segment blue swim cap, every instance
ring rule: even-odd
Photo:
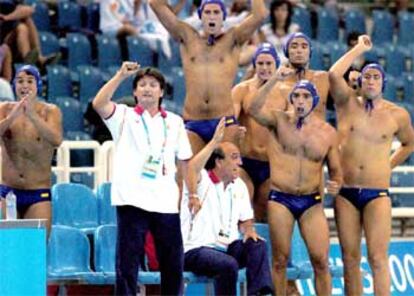
[[[319,102],[320,98],[318,94],[317,90],[313,83],[307,80],[300,80],[300,81],[296,83],[291,92],[289,96],[289,100],[292,105],[293,103],[293,94],[295,90],[300,89],[304,89],[308,91],[309,91],[312,96],[313,100],[312,102],[312,106],[309,112],[303,116],[299,118],[298,122],[297,123],[297,127],[299,130],[302,126],[305,118],[315,109]]]
[[[37,93],[40,94],[42,89],[42,81],[41,76],[39,71],[35,66],[31,65],[24,65],[20,67],[19,67],[16,72],[12,84],[13,90],[15,94],[16,92],[15,86],[16,84],[16,78],[19,73],[24,72],[35,77],[37,85]]]
[[[202,13],[204,9],[205,5],[210,4],[218,4],[220,7],[223,13],[223,20],[225,20],[227,15],[226,7],[225,7],[224,3],[220,0],[204,0],[198,8],[197,10],[199,18],[201,19]]]
[[[304,38],[307,42],[309,46],[309,59],[311,58],[312,54],[312,44],[311,40],[308,36],[301,32],[297,32],[290,35],[284,46],[283,50],[286,57],[287,58],[289,58],[289,55],[288,50],[291,42],[296,38]]]
[[[360,88],[362,84],[362,77],[367,70],[371,69],[375,69],[379,71],[381,73],[383,81],[382,88],[382,92],[384,92],[386,85],[387,79],[385,75],[385,72],[383,68],[380,64],[376,63],[371,63],[364,66],[361,71],[361,75],[358,78],[358,84]]]
[[[274,47],[271,43],[265,42],[260,44],[259,44],[254,55],[252,59],[252,63],[254,68],[256,67],[256,63],[257,57],[261,54],[267,54],[271,55],[274,59],[275,60],[276,68],[278,68],[280,64],[280,60]]]

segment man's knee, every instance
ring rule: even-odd
[[[349,268],[360,268],[361,256],[360,250],[355,250],[357,251],[343,251],[343,257],[344,265],[348,266],[346,267]]]
[[[18,36],[28,36],[29,32],[28,26],[24,23],[19,23],[16,28],[16,32]]]
[[[220,273],[233,278],[237,278],[239,267],[237,260],[231,257],[232,258],[227,258],[222,262],[223,264],[221,268],[221,272]]]
[[[326,254],[318,254],[311,256],[311,260],[313,268],[314,268],[315,272],[324,273],[329,271],[328,255]]]
[[[273,268],[276,272],[286,270],[289,260],[289,254],[277,254],[273,256]]]
[[[387,268],[388,266],[388,261],[387,254],[384,252],[373,252],[368,254],[368,260],[370,265],[373,270],[377,270]]]

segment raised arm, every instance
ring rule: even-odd
[[[24,101],[23,99],[16,103],[11,103],[5,102],[0,104],[0,137],[4,135],[5,132],[17,117],[23,112]],[[9,106],[10,104],[14,104],[10,112],[7,110],[9,110]]]
[[[252,10],[250,15],[243,20],[241,24],[235,27],[235,36],[236,40],[240,45],[248,41],[255,31],[259,28],[263,21],[268,15],[268,11],[265,5],[264,0],[252,0]]]
[[[34,11],[34,9],[32,6],[26,5],[17,5],[14,11],[6,15],[2,14],[0,14],[0,20],[9,21],[14,21],[24,19],[33,15]]]
[[[264,126],[270,127],[274,127],[275,123],[275,115],[274,110],[263,108],[268,97],[277,82],[282,81],[287,77],[295,74],[294,69],[283,66],[280,66],[273,76],[259,89],[255,97],[254,96],[248,109],[249,114],[253,117],[256,121]],[[278,90],[275,95],[281,95]]]
[[[351,90],[343,76],[350,67],[355,59],[367,51],[371,50],[372,44],[369,35],[360,35],[357,44],[352,49],[347,52],[331,67],[329,71],[330,87],[330,92],[334,99],[335,104],[339,105],[347,102],[351,93]]]
[[[136,73],[139,69],[139,65],[134,62],[123,62],[122,66],[117,72],[99,91],[96,96],[93,100],[92,104],[95,110],[102,118],[106,118],[110,116],[114,109],[114,105],[111,99],[114,93],[124,79]]]
[[[401,145],[391,156],[390,163],[391,161],[391,168],[394,168],[404,162],[414,150],[414,132],[409,113],[404,109],[402,109],[398,117],[398,121],[399,129],[396,134],[397,139],[400,141]]]
[[[339,150],[339,146],[338,137],[336,131],[332,129],[332,143],[328,151],[327,158],[327,164],[329,176],[329,180],[327,182],[327,189],[328,193],[334,196],[338,194],[339,190],[342,185],[343,181],[343,177],[340,160]]]
[[[248,85],[245,83],[243,82],[233,87],[232,92],[232,98],[234,110],[234,116],[238,119],[240,115],[241,109],[242,109],[243,99],[246,94],[247,89]]]
[[[172,9],[168,4],[166,0],[149,0],[150,5],[153,10],[157,16],[159,20],[170,34],[171,34],[174,39],[178,41],[185,39],[185,33],[188,25],[183,22],[177,17]]]
[[[187,179],[187,185],[189,196],[189,205],[190,211],[192,210],[193,214],[196,214],[200,207],[199,199],[197,193],[197,185],[200,178],[200,173],[202,169],[203,169],[214,150],[216,149],[222,140],[224,135],[225,125],[225,118],[223,117],[220,121],[217,127],[214,135],[211,141],[198,153],[192,158],[188,164]]]

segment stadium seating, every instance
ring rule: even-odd
[[[414,74],[412,73],[407,73],[403,75],[403,93],[404,91],[403,101],[412,105],[414,105]]]
[[[79,101],[71,97],[57,97],[55,100],[55,104],[61,109],[63,118],[63,129],[65,133],[72,131],[84,131],[84,126],[83,111],[81,105]]]
[[[394,24],[392,16],[388,11],[382,10],[373,10],[373,27],[372,40],[375,45],[382,45],[386,43],[392,43],[393,41]]]
[[[39,32],[39,36],[42,53],[43,55],[47,56],[51,54],[56,54],[60,52],[60,46],[58,38],[52,33],[50,32],[46,32],[42,31],[44,32]]]
[[[99,90],[103,86],[104,82],[104,77],[102,73],[98,68],[91,66],[78,66],[77,69],[79,76],[79,99],[81,103],[84,107],[94,98]]]
[[[305,33],[307,36],[312,37],[311,17],[309,11],[305,9],[298,7],[294,9],[294,13],[292,17],[292,21],[293,23],[297,23],[300,27],[301,32]]]
[[[395,46],[391,45],[386,48],[385,59],[385,69],[387,73],[396,77],[402,74],[406,69],[406,56],[408,56],[407,52],[402,48],[398,46]]]
[[[79,5],[75,2],[67,1],[58,1],[58,28],[63,31],[78,31],[82,27],[81,18],[81,9]]]
[[[397,42],[401,45],[405,45],[413,44],[414,42],[413,38],[414,20],[414,14],[406,11],[402,11],[398,13],[398,23],[399,25]]]
[[[138,62],[141,66],[141,67],[154,66],[155,56],[155,54],[151,48],[146,40],[142,38],[133,36],[129,36],[128,38],[127,36],[127,43],[129,60]]]
[[[113,66],[116,67],[120,67],[121,63],[122,63],[121,52],[118,40],[116,37],[109,35],[102,34],[97,36],[98,48],[98,66],[102,71],[106,71],[109,67]]]
[[[181,55],[180,54],[178,42],[177,42],[171,38],[170,37],[170,41],[169,41],[172,53],[172,54],[171,58],[169,58],[163,53],[161,44],[160,42],[156,43],[158,44],[158,67],[163,74],[168,75],[170,74],[172,68],[177,67],[182,67]]]
[[[116,224],[116,211],[115,207],[111,205],[111,183],[107,182],[105,183],[100,184],[97,190],[98,206],[98,217],[99,223],[100,225],[109,224]]]
[[[318,19],[317,36],[317,40],[320,42],[337,41],[339,36],[339,19],[336,11],[323,8],[319,7],[317,11]]]
[[[88,39],[85,35],[78,33],[70,33],[66,35],[68,55],[68,66],[71,71],[76,71],[78,66],[84,66],[91,65],[92,63],[91,51],[91,47],[90,43]]]
[[[39,31],[45,31],[49,32],[51,31],[51,27],[48,7],[46,3],[39,1],[37,1],[34,6],[35,11],[34,12],[33,16],[33,20],[36,26]]]
[[[99,33],[99,24],[100,20],[99,3],[94,1],[87,4],[86,10],[87,12],[87,21],[86,28],[90,30],[95,33]]]
[[[53,226],[49,240],[47,255],[48,257],[48,280],[49,282],[53,281],[62,282],[66,281],[71,282],[77,281],[81,283],[91,283],[95,284],[103,282],[103,275],[92,271],[90,267],[90,248],[87,236],[78,229],[66,226]]]
[[[54,184],[52,188],[53,210],[53,225],[61,225],[74,227],[79,229],[85,233],[92,233],[98,225],[97,200],[95,195],[92,190],[83,184],[64,183]]]
[[[350,9],[345,12],[345,38],[352,32],[356,32],[360,34],[365,34],[366,30],[365,17],[362,11],[357,9]]]
[[[47,78],[48,76],[47,85],[47,91],[48,89],[47,95],[48,101],[52,102],[56,101],[56,97],[73,97],[73,91],[71,78],[69,70],[65,67],[61,65],[56,65],[52,66],[47,66]]]

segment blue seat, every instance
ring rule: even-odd
[[[292,17],[292,21],[293,23],[297,23],[300,27],[300,31],[304,33],[311,38],[313,38],[312,37],[311,17],[309,11],[306,9],[300,8],[298,7],[294,9],[294,12]]]
[[[406,11],[402,11],[398,13],[398,24],[399,22],[398,36],[397,43],[401,45],[406,45],[413,44],[414,42],[413,38],[414,22],[414,14]]]
[[[102,70],[106,70],[112,66],[120,67],[122,60],[120,46],[117,38],[113,36],[104,34],[97,36],[98,48],[98,67]]]
[[[414,104],[414,74],[412,73],[405,73],[403,77],[403,90],[404,94],[403,97],[403,101],[409,103]]]
[[[338,40],[339,32],[339,26],[338,28],[339,19],[336,11],[330,10],[323,8],[319,8],[317,12],[318,19],[317,36],[317,40],[321,42],[336,41]]]
[[[94,155],[92,149],[74,149],[70,151],[70,167],[92,167],[94,164]],[[71,173],[71,182],[76,183],[81,183],[86,185],[91,188],[95,187],[94,186],[94,174],[90,173]],[[80,131],[69,131],[64,134],[64,140],[79,141],[87,141],[92,140],[90,134]]]
[[[334,64],[337,61],[344,55],[347,50],[347,49],[346,45],[338,42],[334,42],[332,43],[328,43],[325,47],[327,54],[329,57],[329,62],[330,66]]]
[[[111,183],[107,182],[105,183],[100,184],[97,190],[98,206],[98,217],[99,223],[100,225],[109,224],[116,224],[117,219],[116,216],[116,209],[115,207],[111,205]]]
[[[161,43],[157,41],[158,53],[158,66],[161,72],[165,74],[165,75],[169,75],[171,73],[171,69],[175,67],[182,67],[181,55],[180,53],[179,46],[178,42],[174,41],[171,37],[169,41],[171,47],[172,55],[170,59],[166,57],[162,50]]]
[[[320,47],[314,45],[312,55],[310,61],[310,68],[314,70],[326,70],[323,51]]]
[[[116,225],[101,225],[96,229],[94,237],[95,255],[95,261],[96,271],[104,273],[105,283],[113,284],[115,280],[115,257],[116,235],[117,229]],[[159,272],[139,271],[138,284],[160,284],[161,280]],[[184,282],[187,284],[196,283],[212,283],[212,279],[204,276],[197,276],[190,272],[184,272],[183,275]],[[246,280],[245,270],[243,269],[239,271],[239,277],[238,279],[239,283],[245,282]]]
[[[386,87],[383,94],[384,98],[388,99],[388,100],[396,102],[397,100],[397,86],[395,80],[395,78],[391,76],[388,76],[387,78],[387,82]]]
[[[59,1],[58,4],[58,27],[62,30],[77,31],[82,27],[81,20],[81,9],[79,5],[75,2],[67,1]]]
[[[79,172],[75,173],[71,173],[70,177],[70,181],[71,183],[80,184],[84,185],[91,189],[93,189],[95,185],[95,174],[91,172]]]
[[[361,34],[365,34],[366,33],[366,29],[365,18],[364,14],[361,10],[357,9],[353,9],[351,10],[347,10],[345,13],[345,36],[347,36],[352,32],[356,32]]]
[[[400,75],[406,70],[405,64],[406,60],[405,60],[407,55],[405,51],[401,47],[392,45],[386,47],[385,60],[385,69],[387,73],[396,77]]]
[[[173,82],[172,81],[173,87],[173,101],[177,103],[181,108],[182,109],[184,105],[184,102],[186,94],[186,90],[184,72],[182,68],[180,67],[176,67],[171,70],[171,75]]]
[[[129,60],[138,62],[141,66],[141,67],[154,66],[155,53],[153,51],[150,47],[148,43],[149,42],[144,39],[136,36],[131,36],[127,37],[127,43]]]
[[[53,226],[49,240],[47,256],[48,256],[48,281],[56,281],[60,282],[65,281],[78,281],[82,283],[94,284],[103,283],[103,274],[94,272],[90,269],[90,247],[88,239],[85,234],[78,229],[66,226]]]
[[[66,35],[68,54],[68,66],[71,71],[76,71],[77,67],[83,65],[89,65],[92,63],[91,52],[91,46],[89,40],[85,35],[78,33],[70,33]]]
[[[83,109],[79,101],[71,97],[56,97],[55,104],[61,109],[63,120],[63,130],[65,134],[70,131],[83,131],[84,129]]]
[[[47,82],[48,90],[47,95],[48,101],[53,102],[55,101],[57,97],[73,97],[72,88],[72,82],[70,73],[69,69],[64,66],[60,65],[54,65],[52,66],[47,66]]]
[[[100,29],[99,30],[100,14],[100,4],[96,2],[92,2],[88,3],[86,8],[87,16],[87,22],[86,27],[90,30],[96,33],[98,33]]]
[[[102,72],[98,68],[91,66],[78,66],[77,69],[79,76],[79,99],[82,105],[82,106],[86,106],[96,95],[99,90],[103,85],[105,83],[104,78]]]
[[[77,228],[86,233],[92,233],[98,225],[97,210],[97,200],[95,195],[91,189],[85,185],[81,184],[65,183],[60,183],[52,186],[53,212],[53,225],[63,225]]]
[[[313,270],[305,243],[301,236],[299,228],[296,222],[294,229],[292,239],[292,244],[291,249],[292,247],[291,256],[293,265],[299,269],[299,279],[313,278]],[[329,269],[330,267],[330,272],[332,277],[343,277],[343,267],[330,264]]]
[[[163,103],[162,104],[164,108],[168,111],[178,114],[181,114],[182,112],[182,106],[180,106],[177,102],[167,99],[163,99]]]
[[[34,13],[32,17],[38,31],[51,31],[51,28],[49,14],[49,9],[46,3],[39,1],[34,4],[34,9],[35,9]]]
[[[391,13],[385,10],[373,10],[373,25],[372,40],[375,45],[381,45],[385,43],[392,43],[393,39],[394,26],[394,22]]]
[[[42,54],[46,56],[51,54],[55,54],[59,52],[60,50],[60,46],[58,38],[52,33],[50,32],[41,32],[43,31],[39,32],[39,37],[42,53]]]

